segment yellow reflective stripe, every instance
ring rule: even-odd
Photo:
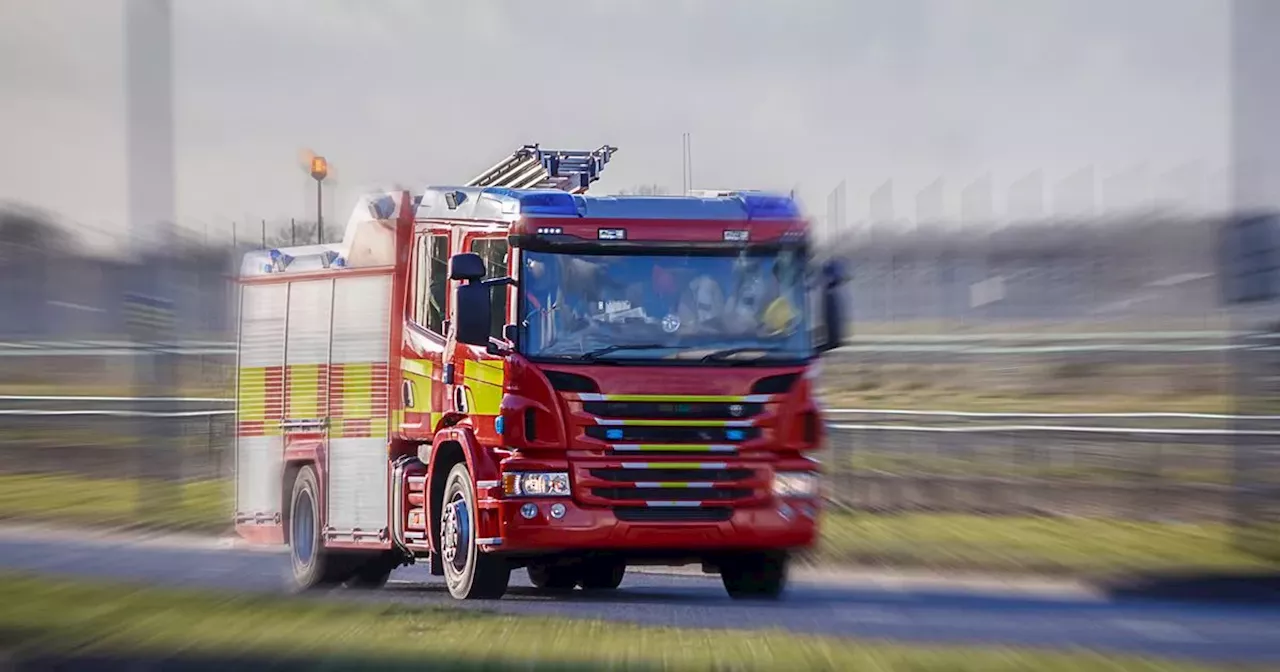
[[[605,426],[653,426],[686,427],[749,427],[754,425],[751,420],[696,420],[674,419],[659,420],[647,419],[610,419],[596,418],[597,424]]]
[[[576,398],[581,401],[645,402],[730,403],[765,403],[773,400],[773,395],[672,395],[618,394],[578,393]]]
[[[731,445],[685,444],[616,444],[612,446],[613,450],[623,452],[736,452],[736,447]]]
[[[359,418],[373,416],[373,366],[369,362],[360,364],[343,364],[342,380],[343,388],[343,399],[341,400],[342,416],[348,418]]]
[[[388,420],[385,416],[383,417],[370,418],[370,426],[369,437],[386,438],[388,435]]]
[[[493,361],[489,360],[480,361],[468,360],[464,362],[464,374],[466,378],[499,386],[503,384],[505,376],[505,369],[504,362],[500,360]]]
[[[261,421],[266,419],[266,367],[247,367],[239,369],[238,392],[238,420],[243,421]]]
[[[403,375],[404,380],[408,381],[412,387],[411,404],[406,410],[417,412],[427,411],[431,401],[431,379],[415,373],[405,372]]]
[[[500,407],[505,377],[504,361],[477,361],[469,360],[464,363],[464,376],[467,386],[467,403],[472,412],[479,415],[498,415]]]
[[[287,370],[288,380],[288,409],[285,416],[292,419],[310,419],[319,418],[323,415],[320,403],[320,365],[316,364],[290,365]]]
[[[431,377],[433,370],[433,362],[429,360],[406,359],[401,360],[401,367],[402,371],[420,376]]]
[[[638,488],[686,489],[699,489],[712,488],[714,484],[710,482],[635,482],[634,486]]]

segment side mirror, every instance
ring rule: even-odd
[[[452,256],[449,263],[449,276],[452,281],[478,281],[484,278],[486,271],[484,261],[477,253],[461,253]]]
[[[477,281],[471,281],[456,288],[455,295],[456,317],[456,338],[458,342],[487,348],[490,341],[490,330],[492,295],[491,286]],[[454,263],[460,257],[468,255],[458,255],[453,258]]]

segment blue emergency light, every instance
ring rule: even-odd
[[[371,207],[377,219],[389,219],[394,215],[396,207],[395,199],[389,195],[383,195],[372,202]]]
[[[749,219],[759,219],[778,218],[783,219],[800,217],[800,212],[795,200],[789,197],[764,194],[757,194],[745,193],[738,195],[743,203]]]
[[[529,192],[512,189],[491,187],[484,190],[486,194],[512,199],[518,202],[520,215],[560,216],[577,217],[579,213],[577,204],[572,194],[566,192],[550,191]]]
[[[281,272],[285,270],[289,264],[293,261],[293,257],[284,253],[277,249],[272,249],[269,253],[269,257],[271,262],[266,270],[269,272]]]
[[[337,251],[331,250],[327,250],[321,256],[321,262],[323,267],[327,269],[332,267],[337,268],[341,268],[345,267],[345,261]]]

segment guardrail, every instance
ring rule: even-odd
[[[961,425],[915,425],[830,422],[827,427],[839,430],[934,433],[993,433],[1038,432],[1207,436],[1280,436],[1280,430],[1246,430],[1230,428],[1111,427],[1101,426],[1016,424],[979,426]],[[1105,412],[1083,413],[1001,411],[918,410],[913,409],[836,408],[823,410],[829,415],[851,415],[994,419],[1178,419],[1280,421],[1280,415],[1249,415],[1173,412]],[[158,412],[118,409],[0,409],[0,416],[96,416],[119,417],[207,417],[233,415],[237,412],[231,409]],[[166,403],[207,403],[230,404],[235,402],[230,398],[199,397],[59,396],[55,395],[0,395],[0,401],[39,402]]]

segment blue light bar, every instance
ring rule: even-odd
[[[800,211],[795,201],[791,197],[760,194],[744,194],[739,195],[747,212],[749,219],[757,219],[778,218],[783,219],[796,218],[800,217]]]
[[[529,215],[541,215],[577,217],[579,214],[577,204],[572,194],[558,191],[543,191],[533,192],[502,188],[487,188],[484,193],[514,199],[519,203],[520,214]]]
[[[321,262],[323,267],[327,269],[332,267],[341,268],[345,267],[345,261],[336,250],[327,250],[321,256]]]
[[[271,260],[271,264],[268,270],[278,272],[283,271],[293,261],[293,257],[284,253],[277,249],[271,249],[268,256]]]
[[[370,202],[370,206],[374,213],[376,219],[388,219],[393,216],[396,208],[396,201],[391,195],[384,195]]]

